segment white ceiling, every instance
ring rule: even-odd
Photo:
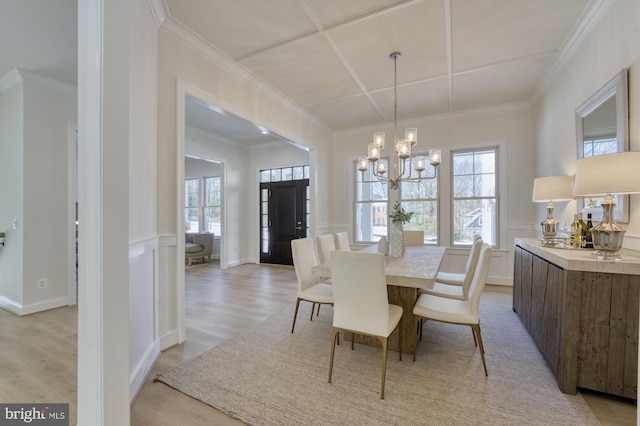
[[[393,62],[388,55],[395,50],[403,53],[398,63],[398,120],[519,102],[527,102],[584,27],[590,15],[605,0],[243,0],[148,0],[160,6],[167,19],[191,31],[318,118],[333,130],[377,124],[393,120]],[[0,68],[17,66],[75,86],[76,80],[76,28],[77,2],[72,0],[0,0]],[[241,133],[220,116],[196,102],[187,102],[188,125],[252,144],[263,137],[253,125],[242,127]]]

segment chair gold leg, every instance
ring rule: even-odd
[[[485,358],[483,343],[482,341],[480,328],[479,324],[472,324],[471,326],[474,332],[477,336],[478,345],[480,350],[485,374],[485,376],[488,376],[488,373]]]
[[[477,347],[478,346],[477,341],[475,330],[474,331],[472,327],[472,332],[474,340],[474,345]]]
[[[351,348],[351,350],[355,350],[354,349],[355,333],[352,333]]]
[[[332,374],[332,370],[334,357],[335,348],[336,336],[339,332],[339,329],[338,329],[334,327],[333,329],[332,336],[331,350],[330,357],[330,363],[329,370],[328,383],[331,383]]]
[[[402,347],[403,349],[402,340],[402,330],[400,326],[396,326],[396,328],[398,333],[399,347],[399,351],[398,349],[399,355],[399,360],[402,361]]]
[[[418,329],[420,333],[421,336],[422,328],[422,318],[415,316],[415,322],[416,332],[414,335],[414,340],[413,355],[413,359],[414,363],[416,359],[417,345],[418,341],[417,339]]]
[[[294,314],[293,322],[291,332],[292,334],[294,331],[294,329],[297,315],[299,306],[301,299],[299,298],[297,298],[296,306]]]
[[[320,308],[321,304],[319,302],[318,305],[317,312],[316,316],[319,316]]]
[[[382,345],[382,367],[381,390],[381,394],[380,399],[384,399],[385,382],[386,376],[386,370],[387,352],[388,338],[380,338]]]
[[[314,301],[312,307],[311,311],[310,320],[311,322],[313,318],[313,314],[315,309],[316,304]]]

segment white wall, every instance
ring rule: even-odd
[[[0,246],[0,306],[15,312],[20,312],[23,300],[22,290],[23,274],[23,234],[22,229],[13,229],[13,220],[17,219],[22,223],[23,211],[23,96],[22,79],[16,69],[0,79],[0,232],[6,232],[5,246]]]
[[[3,78],[5,88],[2,92],[2,142],[0,146],[4,178],[0,186],[6,196],[0,208],[0,230],[7,232],[7,245],[0,250],[0,305],[19,315],[24,315],[68,304],[68,252],[59,248],[65,247],[68,238],[67,219],[67,141],[68,123],[76,121],[77,113],[75,89],[24,71],[13,70]],[[46,288],[38,288],[38,279],[46,279]]]
[[[638,37],[638,22],[640,22],[640,2],[632,0],[619,0],[614,2],[607,13],[558,75],[550,82],[534,105],[535,176],[562,175],[574,175],[577,156],[575,109],[624,68],[629,68],[630,146],[631,151],[640,151],[640,37]],[[640,196],[632,194],[630,219],[624,241],[624,247],[640,249]],[[577,210],[576,202],[572,201],[555,205],[554,217],[561,221],[570,221]],[[537,208],[537,217],[545,217],[544,206],[540,204]]]
[[[222,170],[221,164],[216,162],[208,161],[200,159],[185,157],[185,179],[194,178],[208,177],[221,176]]]
[[[68,125],[77,121],[77,104],[75,90],[62,91],[26,77],[24,84],[24,107],[23,180],[24,214],[22,222],[18,227],[23,229],[24,247],[23,311],[27,313],[68,305],[68,252],[60,247],[65,247],[71,230],[67,230],[67,147]],[[38,288],[37,281],[42,278],[47,279],[47,288]]]
[[[513,238],[531,236],[535,218],[531,201],[533,170],[531,159],[533,155],[531,109],[524,103],[461,113],[404,121],[397,124],[400,131],[407,127],[416,127],[418,131],[418,144],[415,148],[416,153],[427,153],[429,149],[438,147],[442,149],[442,163],[439,167],[439,188],[441,200],[439,214],[440,245],[451,247],[450,232],[451,226],[450,219],[450,151],[475,147],[498,146],[499,150],[499,239],[493,258],[489,283],[511,285],[513,273]],[[353,236],[354,162],[359,156],[366,155],[367,147],[374,131],[382,130],[391,135],[393,131],[392,123],[384,123],[377,127],[360,128],[339,132],[334,137],[333,170],[333,230],[346,229]],[[443,270],[463,270],[468,250],[460,249],[448,249],[446,257],[442,266]],[[390,191],[390,197],[396,197],[396,191]]]

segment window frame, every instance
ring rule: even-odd
[[[352,209],[353,207],[353,229],[354,243],[367,244],[373,244],[379,242],[376,240],[369,240],[357,239],[363,233],[357,229],[358,223],[358,205],[363,204],[384,204],[384,214],[385,222],[384,226],[388,231],[383,235],[388,238],[389,232],[389,226],[388,215],[390,211],[390,191],[389,184],[380,182],[372,173],[371,169],[364,173],[370,174],[371,179],[366,179],[362,178],[362,172],[358,170],[358,162],[356,158],[351,163],[352,170],[354,171],[353,189],[354,191]],[[362,192],[358,190],[358,184],[370,183],[374,184],[378,183],[385,186],[386,198],[378,200],[374,199],[363,201],[358,199],[358,194]],[[375,219],[372,214],[372,221],[371,226],[373,230]],[[383,160],[389,161],[389,157],[384,157]],[[372,237],[376,236],[372,231]]]
[[[472,240],[468,243],[456,243],[455,238],[455,221],[454,217],[455,203],[458,200],[495,200],[494,210],[495,214],[494,221],[495,225],[494,227],[495,231],[493,236],[494,240],[491,245],[494,247],[500,247],[500,216],[502,207],[500,202],[501,184],[500,178],[501,156],[501,149],[500,145],[485,145],[462,147],[458,149],[453,149],[449,152],[450,162],[450,209],[449,246],[463,248],[472,246]],[[455,182],[455,156],[458,155],[471,153],[475,155],[481,153],[490,151],[494,153],[494,188],[495,192],[493,196],[486,196],[456,197],[454,188]],[[474,170],[473,177],[477,175]]]
[[[186,178],[184,179],[185,191],[185,207],[184,205],[185,222],[193,222],[188,220],[189,216],[187,212],[188,208],[197,211],[198,222],[197,229],[190,228],[185,230],[186,233],[195,233],[210,232],[206,229],[205,222],[205,210],[208,208],[218,208],[220,217],[220,233],[214,233],[216,237],[220,237],[222,232],[222,198],[223,194],[222,187],[222,175],[216,175],[214,176],[203,176]],[[218,199],[220,203],[219,205],[206,205],[206,181],[209,179],[218,179],[219,195]],[[190,181],[195,181],[197,188],[196,194],[197,200],[197,206],[188,206],[188,200],[189,192],[187,189],[187,183]]]
[[[202,226],[199,226],[200,229],[205,229],[205,232],[212,232],[217,236],[221,236],[222,224],[222,177],[218,175],[219,176],[206,176],[202,177],[202,209]],[[207,214],[206,214],[208,209],[218,209],[218,216],[220,219],[218,226],[219,232],[210,231],[207,226],[209,222],[206,220]],[[218,204],[207,204],[207,180],[218,180],[217,189],[217,198]]]
[[[403,186],[407,182],[401,182],[398,191],[397,199],[405,210],[410,213],[412,210],[407,208],[407,203],[416,202],[435,202],[436,221],[435,228],[435,241],[429,242],[424,242],[425,245],[431,245],[436,246],[440,245],[440,229],[441,225],[440,216],[440,174],[438,170],[441,166],[434,167],[427,163],[427,169],[425,170],[425,176],[424,180],[428,180],[435,179],[435,198],[413,198],[407,199],[403,198]],[[412,163],[418,157],[423,156],[428,157],[428,154],[415,153],[412,159]],[[405,225],[404,229],[410,229],[411,221],[409,224]],[[426,173],[426,172],[433,169],[433,173]],[[409,182],[413,185],[419,184],[414,182]],[[425,239],[428,235],[425,231]]]

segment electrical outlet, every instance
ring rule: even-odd
[[[39,289],[40,288],[46,288],[48,285],[47,279],[45,278],[40,278],[42,279],[38,279],[37,284]]]

